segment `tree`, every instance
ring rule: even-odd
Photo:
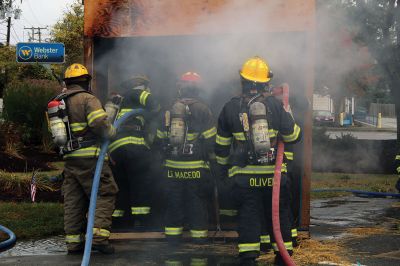
[[[342,4],[347,11],[347,15],[353,27],[356,41],[368,47],[377,63],[382,70],[382,77],[390,91],[396,108],[397,122],[397,138],[399,147],[400,135],[400,48],[400,0],[347,0]]]
[[[63,18],[60,19],[53,27],[51,32],[52,40],[56,42],[60,42],[65,44],[66,54],[66,64],[68,65],[74,63],[83,63],[83,38],[84,16],[84,12],[83,7],[81,1],[76,0],[69,8],[64,14]]]
[[[377,70],[367,46],[357,43],[353,39],[352,26],[349,22],[346,11],[346,7],[341,0],[319,0],[317,3],[317,29],[316,84],[316,92],[323,95],[328,93],[333,100],[334,105],[334,109],[337,115],[344,109],[344,97],[363,96],[378,79]]]
[[[46,68],[39,64],[22,64],[16,62],[16,46],[2,46],[0,49],[0,97],[2,97],[5,89],[10,82],[18,80],[29,79],[43,79],[52,80],[53,78],[50,72]]]

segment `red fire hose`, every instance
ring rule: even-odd
[[[279,207],[280,191],[281,175],[281,171],[283,159],[284,148],[284,144],[282,140],[278,140],[278,146],[277,155],[274,173],[274,178],[272,196],[272,214],[273,234],[281,256],[283,260],[287,266],[295,266],[295,264],[285,247],[281,232],[280,226]],[[289,87],[286,83],[282,85],[283,98],[283,102],[285,110],[289,112]]]

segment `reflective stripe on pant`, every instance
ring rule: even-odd
[[[125,211],[120,209],[115,209],[112,215],[112,217],[116,218],[123,217],[124,217]]]
[[[116,208],[125,212],[125,216],[134,215],[142,215],[149,214],[152,195],[151,190],[152,186],[151,185],[152,180],[149,174],[149,158],[151,157],[148,148],[142,145],[127,144],[119,147],[112,152],[110,156],[112,160],[115,164],[111,164],[111,168],[113,172],[115,180],[120,190],[117,196]]]
[[[199,169],[201,172],[200,178],[196,179],[186,179],[184,180],[168,177],[168,170],[165,171],[166,182],[165,183],[165,191],[167,196],[166,201],[166,209],[165,216],[166,228],[181,228],[185,222],[188,222],[193,237],[202,237],[207,234],[208,225],[208,221],[206,199],[206,193],[204,187],[204,179],[208,178],[207,174],[205,170]],[[192,168],[188,171],[194,171]],[[166,230],[166,235],[169,235]],[[186,216],[187,221],[184,220]]]
[[[64,172],[64,179],[62,187],[62,191],[64,198],[64,228],[66,235],[75,235],[84,234],[86,230],[86,218],[94,173],[97,161],[96,159],[84,159],[80,160],[66,160]],[[118,190],[107,163],[105,163],[102,169],[97,200],[94,225],[97,228],[109,230],[111,226],[111,218],[114,208],[115,200],[115,196]],[[108,237],[93,237],[93,244],[106,244]],[[72,250],[78,247],[81,243],[71,243],[67,243],[67,248]]]
[[[255,251],[255,252],[259,252],[260,250],[260,243],[240,243],[242,244],[238,244],[239,252],[239,253]]]
[[[284,242],[285,249],[286,248],[289,252],[289,250],[293,250],[293,246],[292,241],[287,241],[289,242]],[[276,243],[272,243],[273,250],[276,252],[280,252],[279,251],[278,247]]]
[[[206,238],[208,235],[208,230],[190,230],[191,236],[193,238]]]
[[[298,232],[296,228],[295,228],[291,230],[291,234],[292,238],[296,238],[298,236]]]
[[[191,258],[190,265],[191,266],[207,266],[208,264],[208,259],[206,258]]]
[[[165,235],[168,236],[178,236],[182,235],[183,231],[183,227],[165,227]]]
[[[84,240],[83,236],[80,234],[76,234],[78,235],[66,235],[65,237],[65,241],[67,244],[78,243],[82,243]]]
[[[269,235],[261,235],[260,238],[260,243],[265,244],[269,244],[271,243],[271,239]]]
[[[145,207],[131,207],[131,214],[134,215],[145,215],[150,214],[151,208],[147,206]]]
[[[229,216],[237,216],[238,212],[237,210],[231,209],[220,209],[219,212],[220,215]]]

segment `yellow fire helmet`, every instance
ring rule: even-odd
[[[67,68],[64,75],[64,79],[72,79],[80,77],[85,77],[89,78],[91,77],[88,72],[87,68],[81,64],[75,63],[74,63]]]
[[[244,63],[240,72],[241,77],[242,77],[247,80],[255,82],[266,83],[270,81],[272,77],[272,72],[271,74],[270,69],[266,61],[261,58],[257,56],[249,58],[245,63]]]

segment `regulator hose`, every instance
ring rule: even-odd
[[[97,197],[98,189],[99,188],[100,176],[107,151],[110,140],[106,140],[102,143],[96,167],[92,185],[88,215],[88,216],[85,245],[84,254],[81,264],[83,266],[89,265],[92,245],[93,235],[94,218],[95,214]],[[125,122],[128,118],[134,115],[142,114],[145,111],[142,109],[134,109],[124,115],[114,122],[114,127],[118,130],[121,124]]]
[[[9,229],[1,225],[0,226],[0,231],[1,231],[8,235],[9,237],[8,239],[2,242],[0,242],[0,251],[4,251],[11,248],[15,245],[16,241],[16,235]]]
[[[322,189],[314,189],[310,191],[315,192],[345,192],[352,193],[357,196],[364,197],[381,197],[379,198],[387,197],[400,198],[400,194],[398,193],[375,192],[370,191],[366,191],[350,189],[332,188],[324,188]]]
[[[272,216],[273,232],[275,240],[279,250],[280,255],[287,266],[295,266],[295,264],[288,252],[284,244],[281,232],[280,225],[280,221],[279,210],[281,174],[283,159],[284,148],[284,144],[282,140],[279,140],[276,160],[274,174],[273,186],[272,195]],[[283,92],[283,103],[286,111],[289,111],[289,100],[288,102],[289,94],[289,88],[287,84],[282,84]]]

